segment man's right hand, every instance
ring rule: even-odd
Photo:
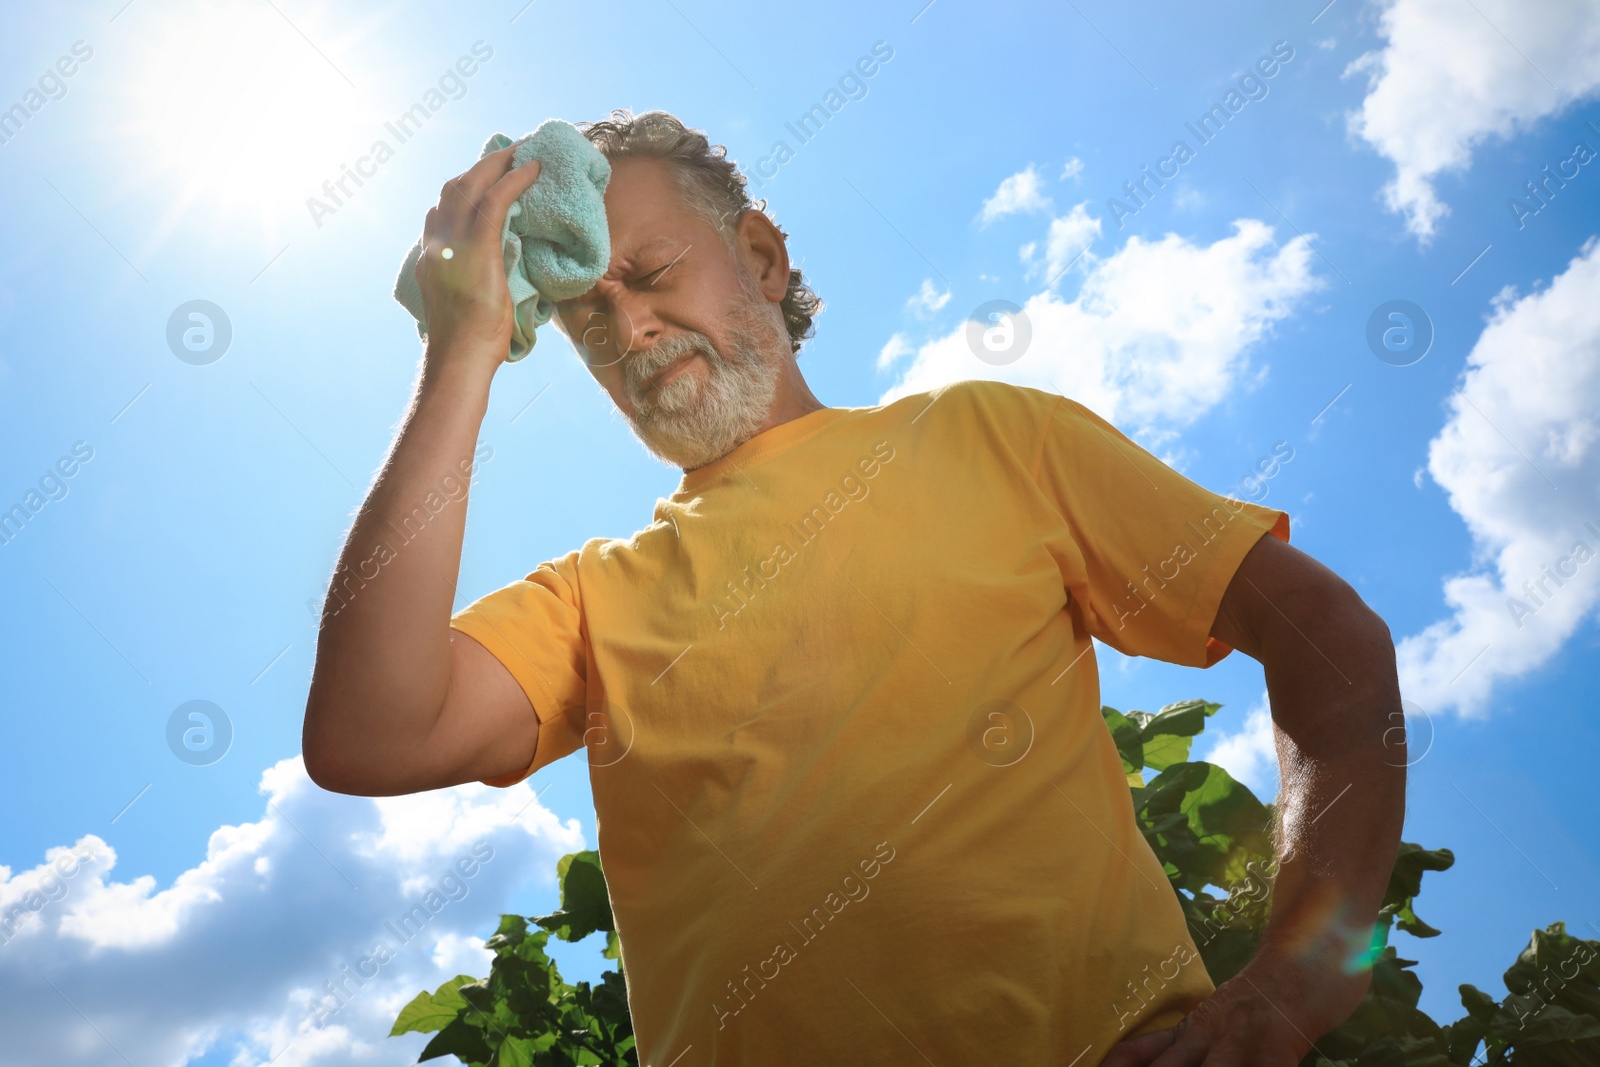
[[[414,270],[425,310],[427,339],[426,364],[465,362],[492,375],[508,353],[514,325],[514,307],[505,270],[502,238],[509,205],[533,184],[541,168],[537,159],[514,169],[512,159],[516,144],[487,154],[467,171],[443,184],[438,205],[427,212],[423,234],[423,252]],[[442,368],[425,366],[430,373]]]

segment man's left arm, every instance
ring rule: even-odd
[[[1387,736],[1401,709],[1393,643],[1387,626],[1343,579],[1313,558],[1273,536],[1262,536],[1246,555],[1226,588],[1210,636],[1260,661],[1264,668],[1280,768],[1276,867],[1270,921],[1254,959],[1176,1026],[1121,1043],[1104,1062],[1104,1067],[1191,1067],[1203,1061],[1251,1067],[1294,1067],[1319,1037],[1351,1015],[1368,988],[1370,959],[1365,955],[1398,849],[1404,814],[1406,751]]]

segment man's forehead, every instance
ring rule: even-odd
[[[664,253],[676,254],[699,233],[698,218],[683,200],[683,191],[672,178],[672,165],[659,157],[629,157],[614,163],[610,189],[606,190],[605,201],[606,222],[611,230],[611,265]]]

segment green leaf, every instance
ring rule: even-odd
[[[1146,740],[1159,735],[1172,735],[1190,737],[1198,735],[1205,727],[1207,718],[1213,715],[1221,708],[1221,704],[1195,699],[1166,705],[1142,724],[1141,733]]]
[[[614,927],[608,892],[597,852],[592,849],[564,856],[558,863],[558,877],[561,889],[561,908],[552,914],[534,919],[536,923],[564,941],[578,941],[597,931],[612,931]]]
[[[1237,782],[1222,767],[1204,763],[1175,765],[1205,769],[1201,781],[1188,790],[1179,809],[1188,816],[1191,829],[1199,844],[1215,856],[1214,865],[1197,869],[1218,886],[1230,884],[1246,876],[1246,867],[1251,861],[1271,856],[1271,814],[1242,783]]]
[[[1470,984],[1463,984],[1458,987],[1462,1003],[1469,1013],[1469,1017],[1482,1022],[1487,1022],[1499,1005],[1493,998]]]
[[[458,989],[466,1006],[481,1012],[492,1011],[496,999],[490,988],[494,969],[492,965],[491,978],[480,979],[469,983],[465,983]]]
[[[1111,732],[1114,742],[1123,761],[1125,773],[1130,775],[1144,768],[1143,744],[1138,724],[1112,707],[1101,707],[1102,716]]]
[[[1379,921],[1394,919],[1398,928],[1418,937],[1436,937],[1440,932],[1422,921],[1413,910],[1414,898],[1420,894],[1422,877],[1425,872],[1446,870],[1454,864],[1454,854],[1448,849],[1427,850],[1412,842],[1401,842],[1386,890]]]
[[[1456,1064],[1482,1063],[1494,1067],[1589,1067],[1600,1062],[1600,943],[1572,937],[1559,922],[1533,932],[1528,945],[1505,974],[1508,997],[1499,1002],[1471,985],[1460,986],[1461,1000],[1469,1015],[1449,1027],[1451,1056]]]
[[[500,1044],[494,1063],[496,1067],[530,1067],[534,1062],[535,1046],[533,1042],[527,1039],[518,1037],[510,1037]]]
[[[1146,766],[1159,771],[1177,763],[1186,761],[1189,757],[1192,741],[1191,737],[1172,734],[1162,734],[1146,740],[1143,746],[1143,758]]]
[[[1519,955],[1517,961],[1503,974],[1506,987],[1511,993],[1529,995],[1562,1007],[1580,1015],[1600,1018],[1600,942],[1584,940],[1567,934],[1564,923],[1558,922],[1532,933],[1529,944]]]
[[[477,1067],[488,1064],[493,1053],[483,1039],[482,1031],[470,1025],[458,1017],[440,1031],[426,1046],[418,1059],[418,1063],[447,1055],[456,1056],[462,1063]]]
[[[1361,1067],[1452,1067],[1450,1034],[1417,1008],[1423,985],[1411,969],[1416,961],[1399,958],[1392,947],[1386,947],[1373,959],[1369,989],[1351,1016],[1317,1041],[1317,1048],[1332,1058],[1346,1057]]]
[[[497,953],[513,948],[527,936],[528,921],[525,917],[509,914],[502,914],[497,932],[485,942],[485,947]]]
[[[1600,1038],[1600,1019],[1588,1014],[1579,1015],[1555,1003],[1543,1004],[1536,1002],[1528,1006],[1530,1011],[1520,1017],[1519,1034],[1514,1045],[1521,1052],[1530,1046]]]
[[[1193,738],[1204,729],[1206,718],[1214,714],[1223,705],[1197,700],[1192,700],[1166,706],[1142,725],[1140,735],[1144,765],[1159,771],[1188,759]]]
[[[1497,1007],[1492,998],[1469,984],[1459,985],[1460,998],[1469,1015],[1443,1028],[1446,1035],[1450,1061],[1457,1067],[1469,1067],[1477,1058],[1478,1050],[1487,1031],[1488,1022]]]
[[[627,996],[625,978],[618,971],[607,971],[602,974],[601,985],[593,991],[593,999],[594,1010],[604,1018],[627,1017]]]
[[[456,1018],[465,1007],[466,1003],[459,992],[459,986],[476,981],[470,975],[458,975],[442,985],[433,993],[421,992],[402,1009],[390,1033],[391,1037],[408,1031],[429,1032],[438,1031]]]
[[[1206,781],[1211,765],[1203,763],[1181,762],[1162,771],[1150,782],[1137,802],[1152,817],[1179,811],[1190,791],[1199,788]]]

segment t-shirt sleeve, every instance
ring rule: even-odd
[[[1071,540],[1065,563],[1067,592],[1088,632],[1119,651],[1189,666],[1209,667],[1233,650],[1209,635],[1224,594],[1244,556],[1266,532],[1288,541],[1290,524],[1286,512],[1211,492],[1175,471],[1082,404],[1059,397],[1046,420],[1034,466],[1034,479],[1063,519]]]
[[[472,602],[451,617],[450,626],[478,641],[506,667],[527,696],[540,723],[535,752],[528,768],[483,781],[490,786],[507,787],[523,780],[539,768],[582,747],[587,665],[586,635],[577,573],[578,551],[539,565],[533,572]]]

